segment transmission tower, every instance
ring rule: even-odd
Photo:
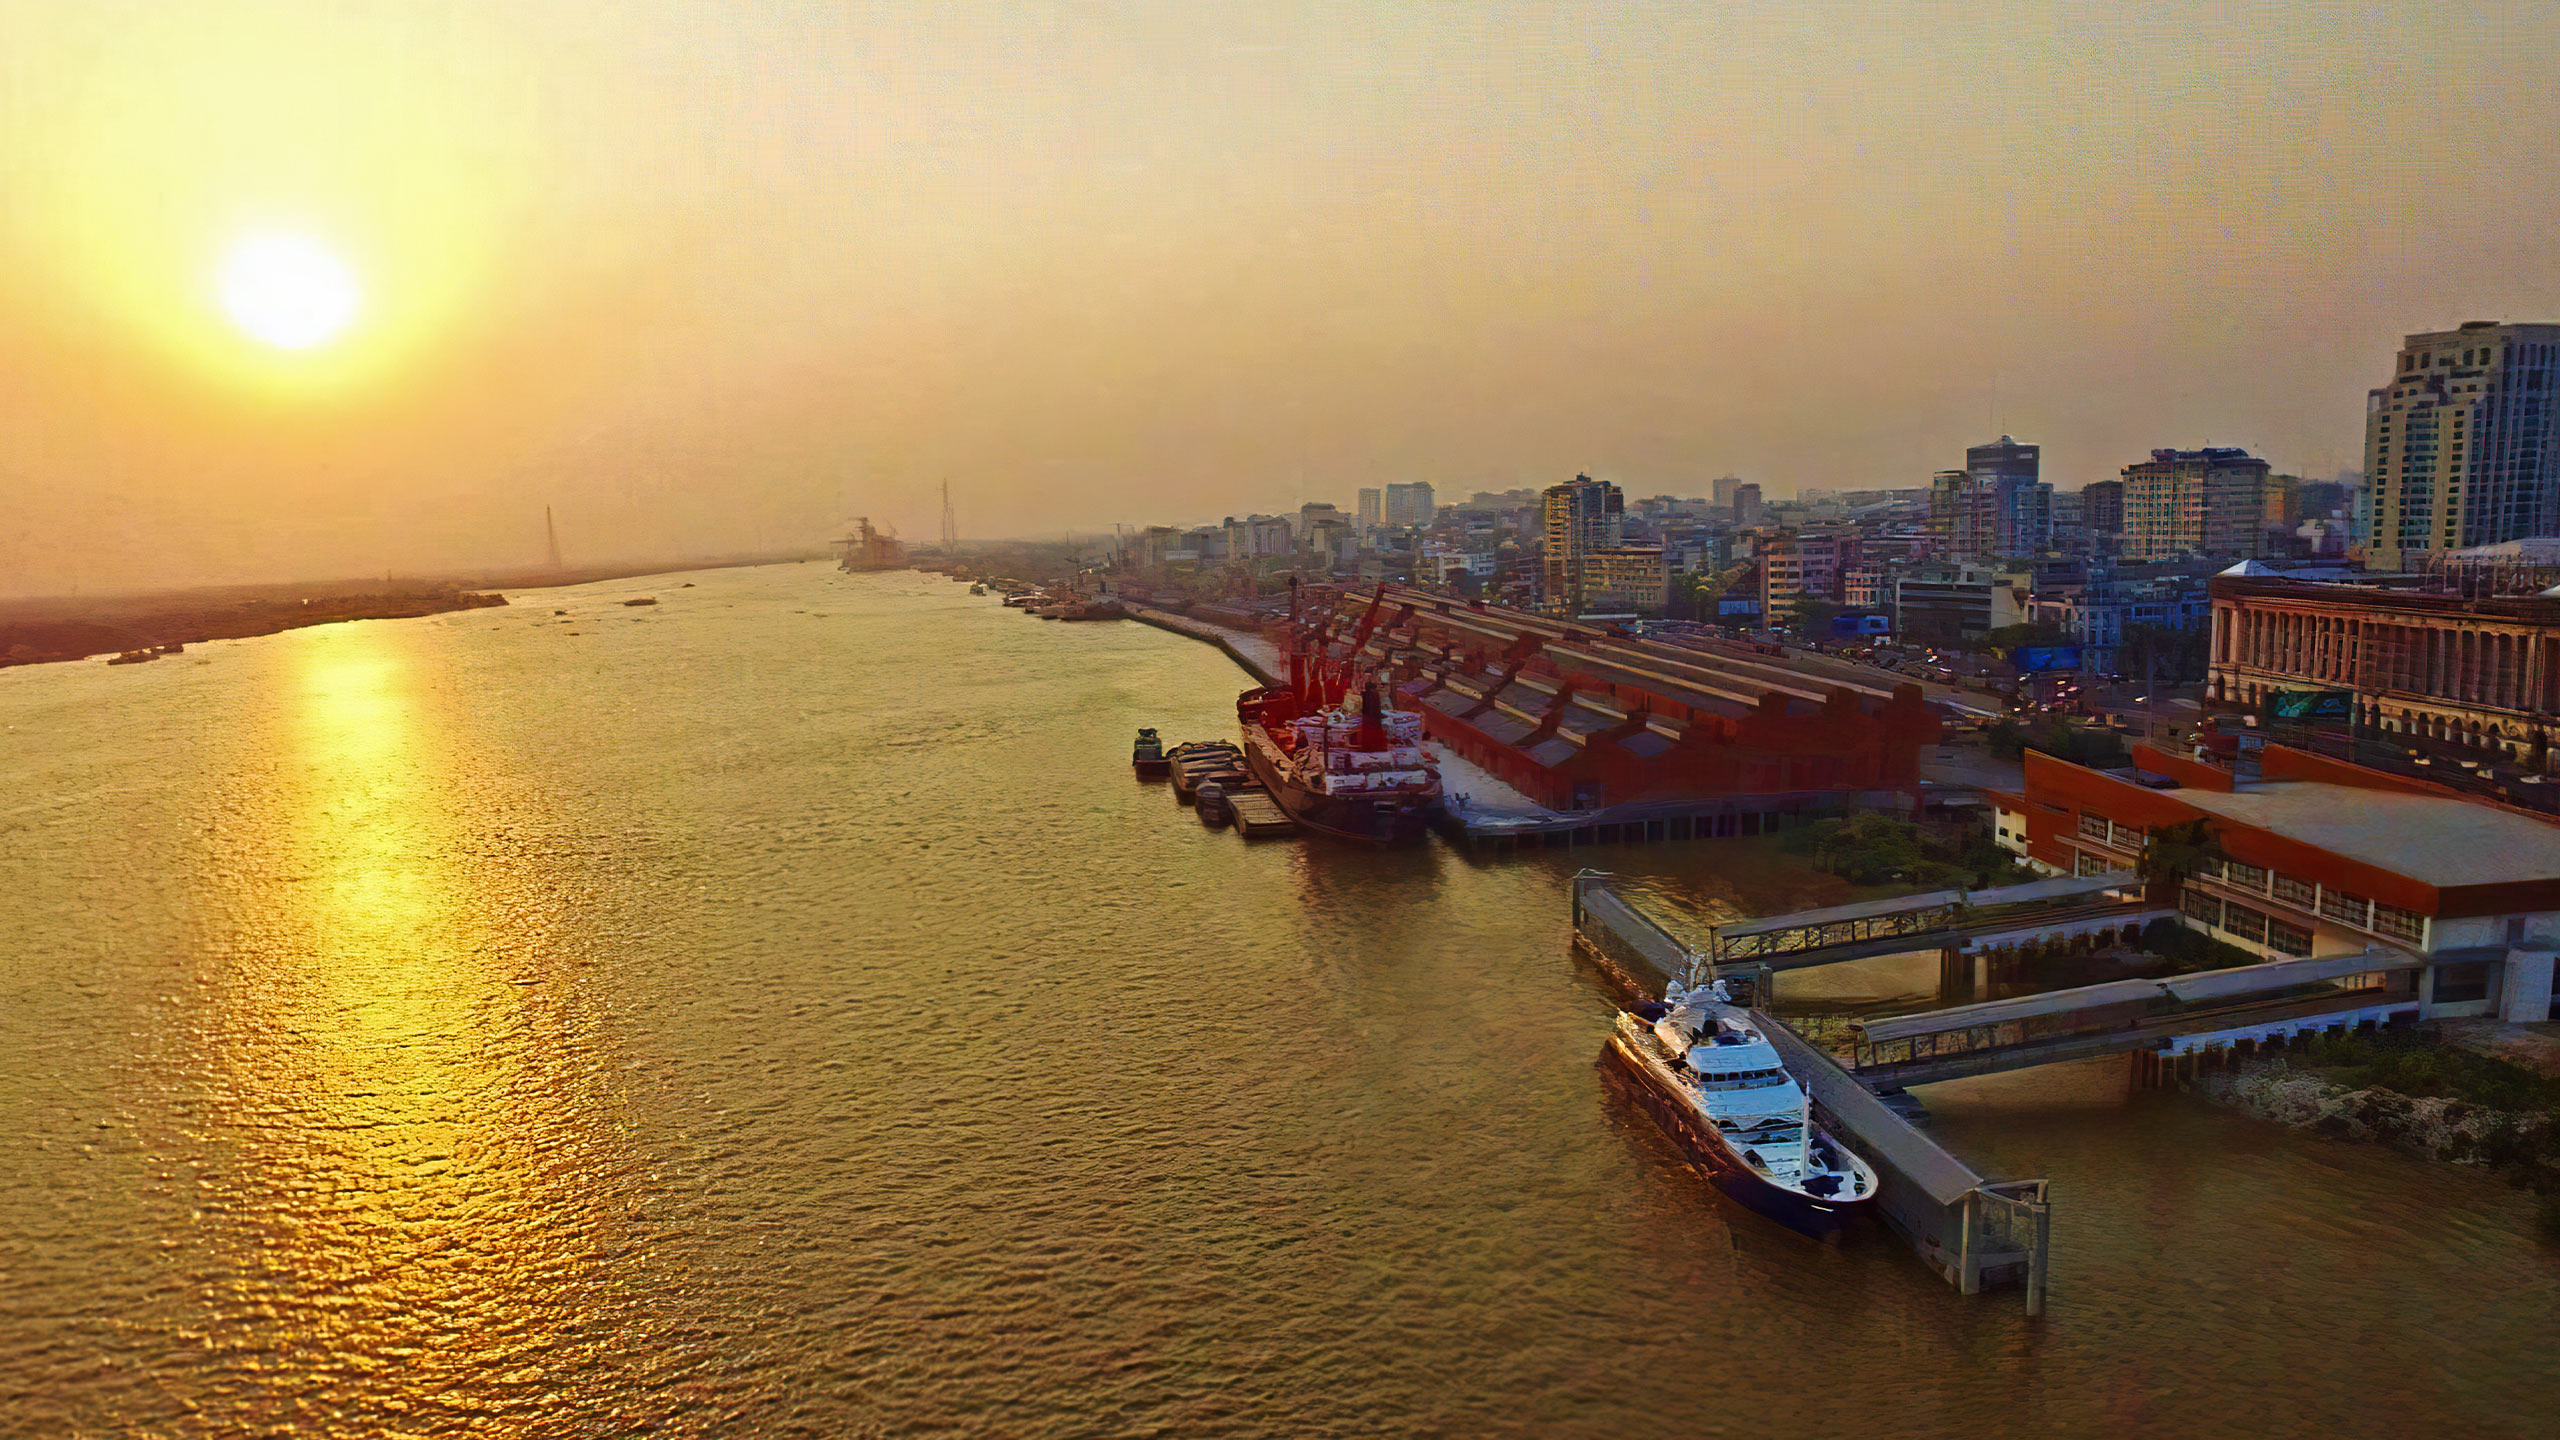
[[[941,484],[942,507],[941,512],[941,546],[947,553],[956,550],[957,536],[956,516],[951,502],[949,481],[945,479]]]
[[[548,568],[555,573],[564,568],[551,506],[546,505],[545,513],[547,556]]]

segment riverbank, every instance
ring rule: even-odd
[[[0,667],[72,661],[228,639],[239,639],[343,621],[411,618],[507,604],[503,590],[551,588],[610,580],[793,561],[804,556],[739,558],[709,562],[663,561],[565,569],[487,571],[390,582],[348,580],[220,587],[118,595],[0,600]]]
[[[2546,1237],[2560,1241],[2560,1080],[2472,1049],[2432,1032],[2409,1036],[2316,1037],[2286,1052],[2207,1072],[2196,1081],[2194,1093],[2215,1104],[2334,1139],[2380,1144],[2432,1162],[2488,1168],[2541,1197],[2540,1220]]]

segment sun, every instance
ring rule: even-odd
[[[306,235],[282,231],[244,235],[233,244],[221,263],[216,290],[223,308],[246,336],[279,349],[301,351],[321,347],[340,335],[355,319],[361,307],[361,290],[353,270],[325,245]]]

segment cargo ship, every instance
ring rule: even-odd
[[[1360,680],[1358,709],[1348,704],[1358,657],[1385,613],[1383,584],[1357,630],[1336,650],[1326,634],[1300,621],[1296,580],[1292,580],[1290,623],[1284,633],[1290,684],[1249,689],[1237,699],[1246,768],[1284,813],[1304,827],[1340,838],[1379,844],[1417,843],[1442,811],[1443,790],[1435,761],[1424,744],[1421,719],[1416,713],[1388,711],[1375,678]]]
[[[1285,813],[1309,829],[1347,839],[1385,844],[1421,841],[1442,807],[1442,787],[1436,765],[1424,746],[1419,715],[1385,711],[1375,682],[1364,686],[1357,712],[1344,705],[1300,714],[1292,691],[1248,690],[1239,700],[1246,765]]]
[[[908,562],[903,546],[897,539],[876,529],[866,517],[856,517],[853,533],[832,543],[840,555],[840,570],[850,573],[867,573],[905,568]]]
[[[1807,1236],[1829,1240],[1856,1214],[1872,1207],[1878,1181],[1874,1168],[1817,1124],[1808,1098],[1748,1011],[1724,1001],[1720,986],[1685,988],[1675,982],[1663,1003],[1620,1014],[1603,1057],[1624,1088],[1671,1137],[1706,1168],[1715,1187],[1737,1202]]]

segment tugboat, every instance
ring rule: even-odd
[[[1628,1093],[1708,1171],[1717,1188],[1741,1204],[1810,1237],[1829,1240],[1859,1211],[1871,1208],[1878,1182],[1874,1168],[1814,1122],[1808,1098],[1749,1012],[1730,1003],[1723,981],[1704,986],[1671,984],[1663,1003],[1620,1014],[1603,1059]]]
[[[1143,727],[1138,730],[1133,750],[1133,769],[1139,777],[1160,778],[1169,774],[1171,767],[1156,729],[1152,727]]]

